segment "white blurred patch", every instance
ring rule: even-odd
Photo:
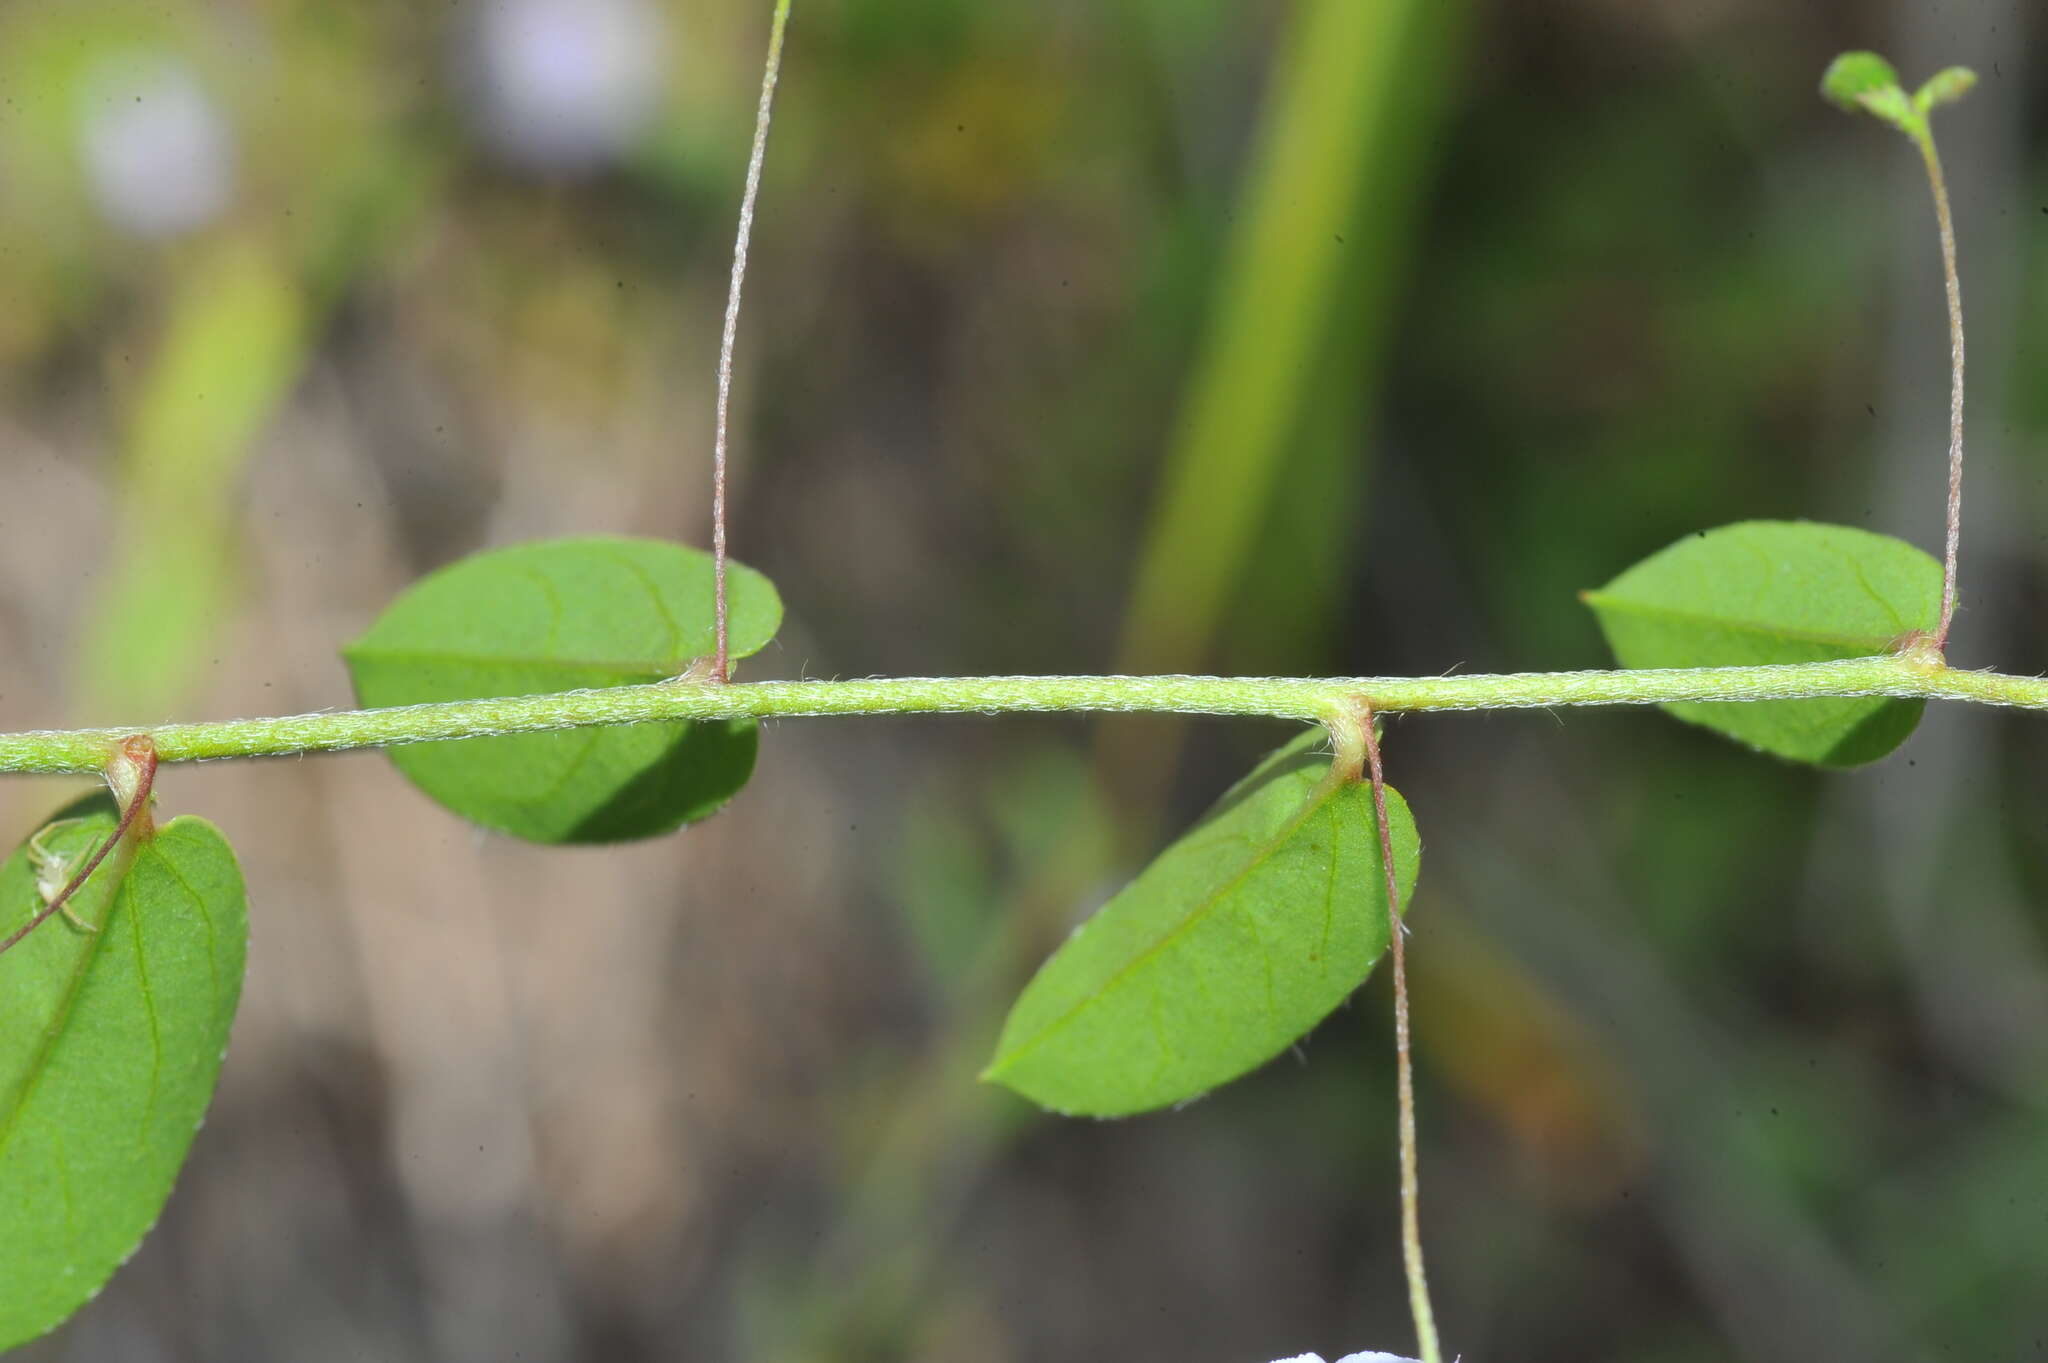
[[[1418,1363],[1418,1360],[1380,1352],[1359,1352],[1337,1359],[1337,1363]],[[1310,1353],[1283,1360],[1274,1360],[1274,1363],[1325,1363],[1319,1354]]]
[[[477,115],[489,140],[511,161],[544,172],[573,172],[602,166],[630,147],[658,112],[664,79],[665,23],[649,0],[490,0],[476,29]]]
[[[221,213],[234,193],[235,150],[231,126],[190,66],[163,54],[133,53],[106,59],[91,70],[81,87],[78,129],[80,158],[97,206],[110,225],[133,236],[153,239],[179,235],[205,225]]]

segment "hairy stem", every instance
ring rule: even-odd
[[[722,683],[729,679],[729,639],[727,585],[727,457],[729,441],[729,414],[736,335],[750,240],[778,76],[790,0],[778,0],[773,15],[769,46],[739,217],[719,358],[713,460],[713,543],[716,623],[715,680]]]
[[[1943,602],[1934,641],[1937,648],[1945,651],[1957,602],[1957,565],[1960,537],[1960,513],[1964,452],[1965,342],[1956,248],[1951,210],[1941,166],[1932,135],[1924,124],[1912,134],[1925,164],[1935,206],[1943,263],[1947,313],[1951,346],[1951,379],[1949,464],[1945,540]]]
[[[873,714],[1067,712],[1135,712],[1261,716],[1325,723],[1361,694],[1370,694],[1378,711],[1475,710],[1705,701],[1738,702],[1852,696],[1949,699],[2048,711],[2048,679],[1954,669],[1927,655],[1896,654],[1818,663],[1697,669],[1621,670],[1402,678],[1300,678],[1039,676],[874,679],[727,684],[683,679],[610,688],[344,712],[167,725],[148,730],[163,762],[275,756],[595,726],[659,721]],[[76,773],[98,771],[122,740],[138,731],[134,727],[0,734],[0,772]]]
[[[1398,1119],[1403,1262],[1422,1363],[1441,1363],[1441,1353],[1427,1281],[1419,1228],[1419,1173],[1408,987],[1405,966],[1405,928],[1401,913],[1381,757],[1371,702],[1362,702],[1359,707],[1387,900],[1394,1007],[1399,1115]]]

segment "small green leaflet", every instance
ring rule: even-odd
[[[362,704],[377,707],[656,682],[676,676],[716,647],[712,559],[696,549],[659,540],[595,537],[541,542],[481,553],[433,573],[410,588],[344,654]],[[753,721],[640,725],[411,745],[390,749],[391,760],[427,794],[465,819],[533,841],[595,843],[653,836],[711,815],[745,784],[754,766],[758,728]],[[730,655],[740,659],[767,645],[781,623],[781,601],[767,578],[729,562]]]
[[[155,1224],[212,1094],[241,991],[247,936],[245,889],[233,852],[211,823],[187,815],[170,821],[142,844],[116,889],[116,853],[72,902],[82,920],[101,926],[91,934],[55,917],[0,958],[0,1349],[47,1333],[94,1295]],[[61,812],[43,846],[74,861],[112,832],[117,822],[111,801],[98,796]],[[10,930],[43,903],[25,844],[0,868],[0,923]]]
[[[1357,988],[1387,947],[1389,922],[1370,787],[1365,782],[1325,783],[1330,764],[1320,731],[1312,731],[1273,754],[1228,792],[1206,816],[1073,934],[1029,983],[1010,1013],[986,1077],[1000,1082],[1046,1108],[1072,1115],[1116,1116],[1150,1110],[1195,1097],[1260,1065],[1296,1041]],[[1417,875],[1420,841],[1405,801],[1389,788],[1388,809],[1401,900],[1406,905]]]
[[[1883,654],[1911,631],[1932,631],[1939,617],[1942,566],[1918,548],[1899,540],[1854,528],[1813,523],[1756,521],[1735,524],[1687,537],[1635,565],[1599,590],[1584,593],[1620,665],[1631,668],[1679,668],[1809,662]],[[1924,703],[1879,697],[1747,703],[1683,703],[1664,706],[1671,714],[1782,757],[1833,768],[1877,761],[1902,743],[1917,724]]]
[[[1888,93],[1895,92],[1903,99],[1896,70],[1886,59],[1876,53],[1865,51],[1843,52],[1834,59],[1824,73],[1820,87],[1823,98],[1850,113],[1864,108],[1882,114],[1888,111],[1883,102]]]

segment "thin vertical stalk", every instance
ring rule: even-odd
[[[1395,1005],[1395,1027],[1398,1081],[1403,1257],[1412,1313],[1422,1363],[1441,1363],[1441,1352],[1426,1277],[1419,1227],[1419,1180],[1409,1003],[1405,965],[1405,929],[1401,915],[1382,765],[1370,702],[1361,703],[1362,730],[1385,880]]]
[[[1957,602],[1957,565],[1960,537],[1960,513],[1964,450],[1965,343],[1956,248],[1951,210],[1940,161],[1930,132],[1923,127],[1913,138],[1922,155],[1928,175],[1936,211],[1943,267],[1951,347],[1951,383],[1949,465],[1945,543],[1943,600],[1935,640],[1936,649],[1945,650]]]
[[[719,358],[713,463],[713,540],[716,630],[715,680],[722,683],[729,679],[729,633],[727,587],[727,479],[730,397],[736,336],[749,246],[791,0],[777,0],[739,217]]]

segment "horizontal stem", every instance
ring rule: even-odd
[[[0,773],[91,773],[100,770],[123,737],[149,733],[163,762],[273,756],[652,721],[847,715],[1038,712],[1139,712],[1260,716],[1322,722],[1362,696],[1378,711],[1469,710],[1711,701],[1736,702],[1859,696],[1948,699],[2048,710],[2048,679],[1952,669],[1928,656],[1896,654],[1825,662],[1747,667],[1457,675],[1417,678],[1237,678],[1190,676],[1036,676],[779,681],[737,684],[684,680],[524,696],[258,719],[0,735]]]

